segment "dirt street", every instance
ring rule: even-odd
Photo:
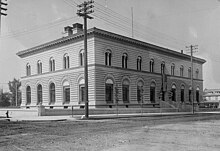
[[[198,151],[205,151],[209,150],[214,151],[219,151],[220,147],[219,140],[220,142],[220,115],[210,114],[203,115],[199,114],[194,116],[185,115],[179,116],[147,117],[104,120],[77,121],[49,122],[11,122],[0,120],[0,151],[86,151],[84,150],[93,151],[141,151],[145,150],[150,151]]]

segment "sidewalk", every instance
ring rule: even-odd
[[[19,116],[7,118],[2,116],[0,116],[0,121],[2,120],[15,121],[32,122],[36,121],[34,122],[59,121],[65,121],[90,120],[99,120],[110,119],[125,118],[140,117],[144,116],[142,117],[163,116],[175,116],[180,115],[178,116],[185,115],[192,115],[192,113],[190,112],[172,112],[168,113],[145,113],[139,114],[141,113],[131,114],[118,114],[120,115],[114,114],[107,114],[93,115],[89,115],[89,119],[86,119],[84,115],[75,115],[72,117],[71,115],[61,116],[37,116],[35,115],[23,117]],[[197,113],[194,114],[207,114],[220,113],[218,112],[201,112]]]

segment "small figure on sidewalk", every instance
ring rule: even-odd
[[[5,114],[6,114],[6,118],[9,118],[9,114],[8,109]]]

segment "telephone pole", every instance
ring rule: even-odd
[[[87,17],[88,19],[92,19],[94,18],[88,15],[94,12],[94,11],[90,9],[94,7],[93,5],[90,5],[95,2],[92,0],[90,1],[85,1],[81,4],[76,7],[79,7],[79,10],[77,11],[77,15],[84,18],[84,71],[85,87],[85,118],[88,119],[89,117],[89,107],[88,103],[89,105],[88,98],[88,69],[87,52]]]
[[[4,15],[2,16],[7,16],[7,14],[2,12],[2,10],[5,11],[7,11],[7,8],[5,8],[7,5],[8,4],[1,1],[3,0],[0,0],[0,36],[1,34],[1,16]],[[3,6],[5,7],[2,7]]]
[[[190,48],[191,60],[191,86],[192,90],[191,88],[191,94],[192,108],[192,114],[194,114],[194,95],[193,80],[193,53],[197,51],[192,51],[198,49],[198,45],[189,45],[191,46],[186,46],[186,48]]]

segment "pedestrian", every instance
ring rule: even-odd
[[[6,114],[6,118],[9,118],[9,114],[8,109],[5,114]]]

